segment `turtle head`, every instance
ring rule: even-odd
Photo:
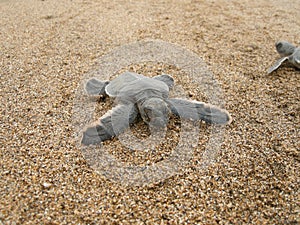
[[[283,57],[292,55],[296,48],[295,46],[290,43],[286,41],[280,41],[275,44],[275,45],[277,52]]]
[[[157,98],[151,98],[145,101],[144,101],[140,108],[140,113],[142,118],[150,127],[151,128],[165,128],[167,125],[169,119],[169,115],[170,111],[168,105],[163,99]]]

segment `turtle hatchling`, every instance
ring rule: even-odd
[[[169,98],[169,92],[174,85],[174,80],[171,76],[164,74],[152,78],[131,72],[125,72],[120,75],[111,81],[101,81],[95,78],[88,80],[85,87],[87,94],[91,96],[107,95],[116,99],[117,105],[100,118],[98,122],[92,124],[85,129],[82,136],[81,143],[85,145],[97,144],[120,134],[126,130],[135,120],[139,114],[145,123],[149,125],[150,130],[165,129],[169,120],[170,112],[183,119],[202,120],[211,124],[219,124],[223,125],[231,123],[231,116],[227,111],[216,106],[201,102],[177,98]]]
[[[280,67],[280,66],[284,61],[288,60],[289,63],[293,64],[296,68],[300,69],[300,47],[297,47],[286,41],[278,41],[275,46],[277,51],[282,58],[276,61],[274,65],[268,69],[268,74],[272,73],[274,71],[278,68]]]

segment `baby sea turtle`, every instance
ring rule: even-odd
[[[274,65],[268,69],[268,74],[269,74],[276,70],[284,61],[288,60],[289,63],[293,64],[296,68],[300,69],[300,47],[297,47],[286,41],[278,41],[275,46],[277,51],[280,55],[281,57],[283,57],[276,61]]]
[[[150,129],[158,129],[165,128],[168,123],[170,112],[184,119],[201,120],[213,124],[228,124],[232,121],[229,113],[225,110],[215,106],[201,102],[177,98],[169,98],[169,91],[174,85],[174,81],[172,77],[168,75],[161,75],[151,78],[138,74],[130,72],[126,72],[109,82],[104,82],[94,78],[87,81],[85,88],[87,94],[93,96],[98,95],[107,95],[116,98],[117,105],[111,110],[99,119],[99,122],[91,125],[84,130],[81,143],[85,145],[95,144],[107,140],[124,132],[139,114],[145,123],[149,125]]]

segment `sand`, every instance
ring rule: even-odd
[[[0,1],[0,70],[1,90],[0,169],[0,224],[299,224],[299,126],[300,122],[299,109],[300,92],[299,71],[286,64],[268,76],[265,71],[279,58],[273,45],[279,40],[286,40],[300,46],[300,4],[296,1],[227,1],[223,0],[207,1],[100,1],[86,0],[62,1],[46,0],[10,1]],[[203,168],[203,154],[215,127],[201,123],[192,125],[199,128],[198,144],[190,143],[194,151],[188,155],[179,155],[184,162],[178,163],[172,153],[178,142],[178,134],[183,125],[177,118],[171,118],[165,142],[150,152],[130,151],[115,138],[103,144],[108,153],[128,165],[146,167],[161,162],[171,157],[174,168],[179,165],[178,171],[163,179],[138,186],[128,186],[94,168],[78,141],[74,117],[74,107],[79,85],[89,72],[95,70],[99,59],[116,48],[148,39],[159,40],[175,44],[194,53],[203,59],[219,84],[222,91],[222,107],[229,111],[233,119],[232,123],[222,128],[222,142],[211,163]],[[210,101],[198,88],[196,84],[188,80],[188,75],[172,65],[155,63],[141,63],[120,69],[137,71],[151,77],[162,72],[173,74],[177,83],[183,87],[189,98],[200,101]],[[148,128],[141,121],[132,127],[133,132],[140,140],[149,136]],[[112,106],[108,99],[97,101],[95,118],[105,113]]]

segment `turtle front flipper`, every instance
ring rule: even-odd
[[[274,71],[279,68],[284,61],[288,60],[289,57],[284,57],[282,58],[281,58],[275,62],[275,64],[268,69],[267,73],[269,74],[273,72]]]
[[[173,98],[168,100],[172,113],[184,119],[201,120],[211,124],[229,124],[231,121],[231,117],[229,113],[225,110],[213,105],[208,104],[201,102],[195,101],[191,101],[183,99],[182,99]]]
[[[117,136],[123,132],[128,128],[131,123],[133,123],[138,114],[136,106],[132,104],[127,105],[119,105],[115,107],[100,118],[100,124],[92,124],[91,126],[87,127],[85,131],[83,132],[83,136],[81,142],[84,145],[88,145],[97,144],[109,139],[115,136]]]
[[[95,78],[90,78],[92,79],[88,80],[85,86],[85,89],[88,95],[94,96],[97,95],[104,95],[105,93],[105,88],[109,83],[109,81],[105,81],[105,82],[99,80]]]
[[[171,76],[166,74],[161,74],[163,75],[160,75],[153,77],[154,79],[164,82],[169,88],[170,90],[174,85],[174,80]]]

